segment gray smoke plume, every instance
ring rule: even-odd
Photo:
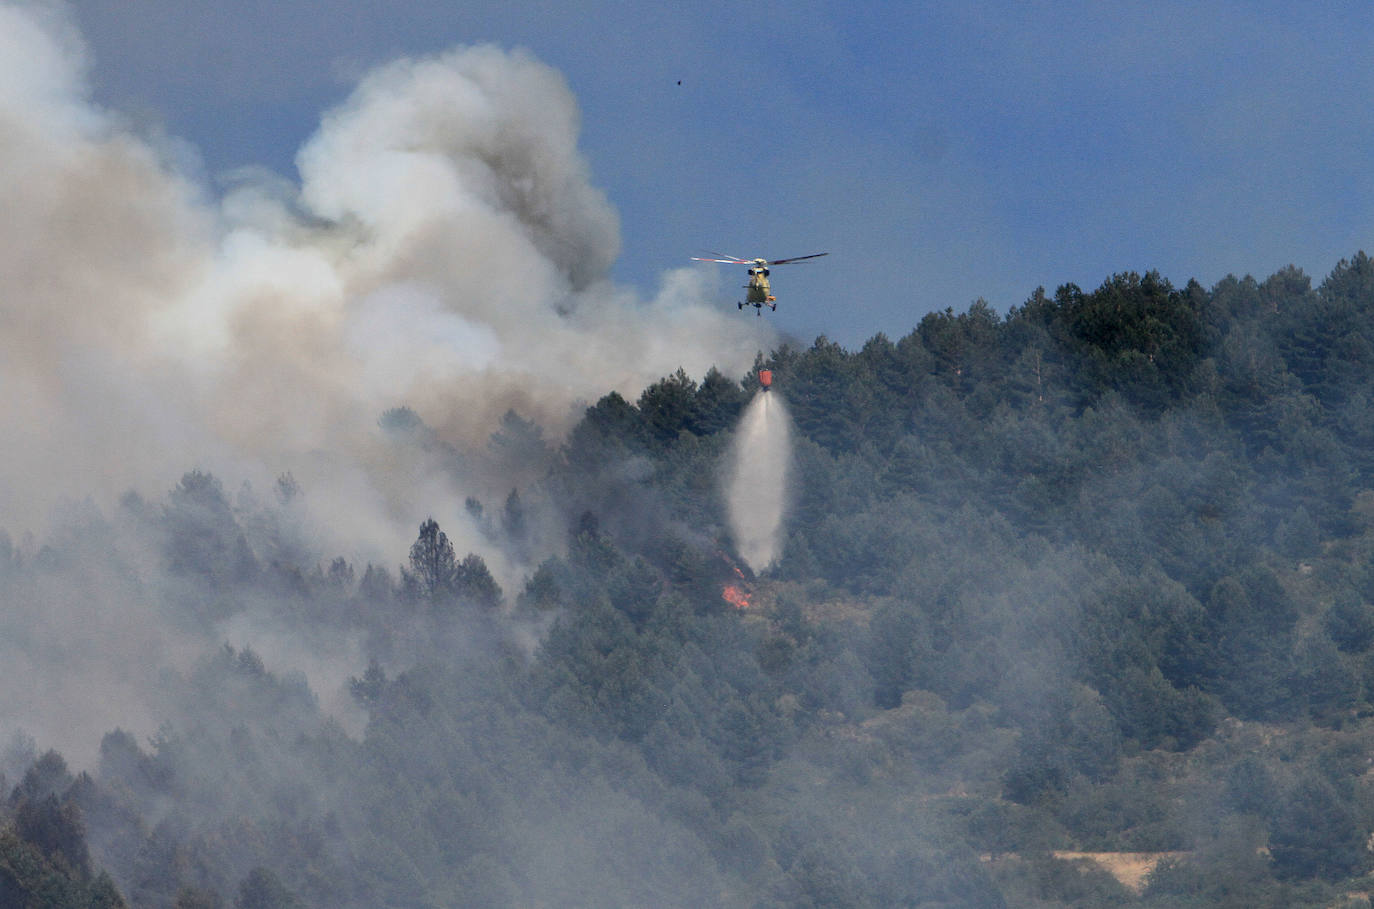
[[[782,527],[787,507],[787,483],[791,457],[790,423],[783,401],[777,392],[759,391],[742,415],[730,452],[731,467],[726,494],[729,521],[737,550],[754,571],[765,571],[781,554]]]
[[[99,521],[128,489],[158,503],[186,470],[208,470],[232,489],[268,490],[286,473],[304,490],[302,526],[323,552],[396,565],[426,517],[440,519],[458,551],[479,551],[506,585],[519,577],[464,510],[466,496],[506,495],[513,483],[499,468],[434,470],[433,455],[387,441],[377,422],[387,409],[408,406],[450,447],[480,451],[508,409],[535,422],[554,444],[587,405],[613,389],[629,397],[674,370],[744,372],[757,350],[758,335],[741,333],[690,268],[667,270],[654,299],[642,300],[607,276],[619,250],[618,218],[578,150],[579,110],[562,76],[527,53],[482,46],[393,62],[367,75],[299,152],[300,185],[264,171],[235,174],[222,195],[196,181],[183,143],[134,130],[120,115],[90,102],[84,46],[59,5],[0,2],[0,392],[0,527],[29,554],[40,545],[59,503],[89,501]],[[160,639],[157,618],[104,585],[70,582],[51,598],[24,607],[25,668],[37,694],[63,660],[39,658],[54,641],[82,658],[80,685],[121,694],[99,718],[63,716],[57,699],[12,701],[0,727],[48,712],[45,729],[63,728],[63,747],[119,724],[144,727],[135,692],[180,645]],[[19,654],[0,644],[0,662],[18,667]],[[255,643],[252,633],[232,630],[236,646]],[[135,551],[128,562],[153,564]]]
[[[404,403],[452,443],[481,443],[511,407],[556,436],[579,415],[575,405],[616,389],[629,396],[674,369],[744,371],[758,344],[730,328],[691,269],[668,270],[656,298],[645,302],[607,278],[619,248],[618,219],[577,149],[579,111],[561,75],[527,54],[483,46],[393,62],[365,76],[349,99],[328,114],[299,155],[300,187],[267,173],[243,173],[222,198],[213,198],[178,170],[174,143],[139,137],[117,116],[88,102],[81,40],[52,8],[0,4],[0,265],[0,379],[6,391],[0,402],[0,514],[11,531],[38,527],[57,498],[95,494],[102,503],[131,487],[158,493],[192,465],[262,484],[289,470],[306,490],[339,489],[351,517],[368,510],[376,539],[392,541],[391,524],[413,533],[420,502],[461,501],[468,490],[399,489],[394,452],[378,442],[376,422],[381,411]]]

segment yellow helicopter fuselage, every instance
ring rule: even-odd
[[[744,287],[747,291],[746,302],[757,307],[775,302],[775,298],[771,293],[769,278],[769,271],[766,260],[758,259],[748,271],[750,278],[749,283]]]

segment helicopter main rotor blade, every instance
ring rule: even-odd
[[[690,257],[694,261],[712,262],[730,264],[750,264],[753,260],[748,260],[730,257],[731,258],[716,258]]]
[[[768,264],[772,265],[790,264],[827,255],[829,253],[821,253],[804,256],[785,259],[773,260]]]

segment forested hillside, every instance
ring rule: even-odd
[[[386,563],[353,564],[309,534],[310,478],[283,476],[274,490],[226,492],[225,480],[192,468],[161,502],[130,494],[113,514],[77,504],[50,539],[0,542],[0,635],[32,643],[31,661],[85,660],[31,629],[71,603],[97,604],[103,644],[128,668],[105,687],[71,684],[49,695],[94,711],[135,687],[158,721],[151,738],[111,726],[86,769],[22,733],[0,746],[0,906],[344,906],[1140,907],[1357,905],[1374,882],[1374,468],[1374,261],[1359,253],[1315,287],[1299,270],[1178,288],[1156,273],[1115,275],[1091,292],[1068,284],[1000,315],[985,303],[929,315],[897,342],[878,335],[853,352],[824,339],[759,355],[793,420],[792,498],[780,562],[754,577],[740,561],[725,520],[721,464],[757,377],[668,375],[632,402],[614,393],[596,402],[564,441],[512,412],[481,454],[451,447],[405,406],[381,415],[378,432],[458,474],[477,455],[508,465],[519,483],[489,502],[470,497],[462,514],[417,515],[415,546]],[[1133,887],[1075,853],[1144,853],[1150,875]],[[342,668],[350,703],[337,709],[308,680],[307,658]],[[484,551],[456,552],[444,528],[465,521],[482,528]],[[292,643],[273,652],[225,644],[229,627]],[[154,647],[186,654],[182,668],[139,675]],[[732,584],[749,600],[741,609],[721,595]]]

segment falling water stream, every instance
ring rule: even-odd
[[[757,572],[765,570],[780,557],[782,544],[782,526],[787,506],[787,483],[791,459],[790,422],[782,399],[777,392],[760,390],[748,405],[737,429],[730,457],[730,469],[726,490],[729,521],[739,555]]]

